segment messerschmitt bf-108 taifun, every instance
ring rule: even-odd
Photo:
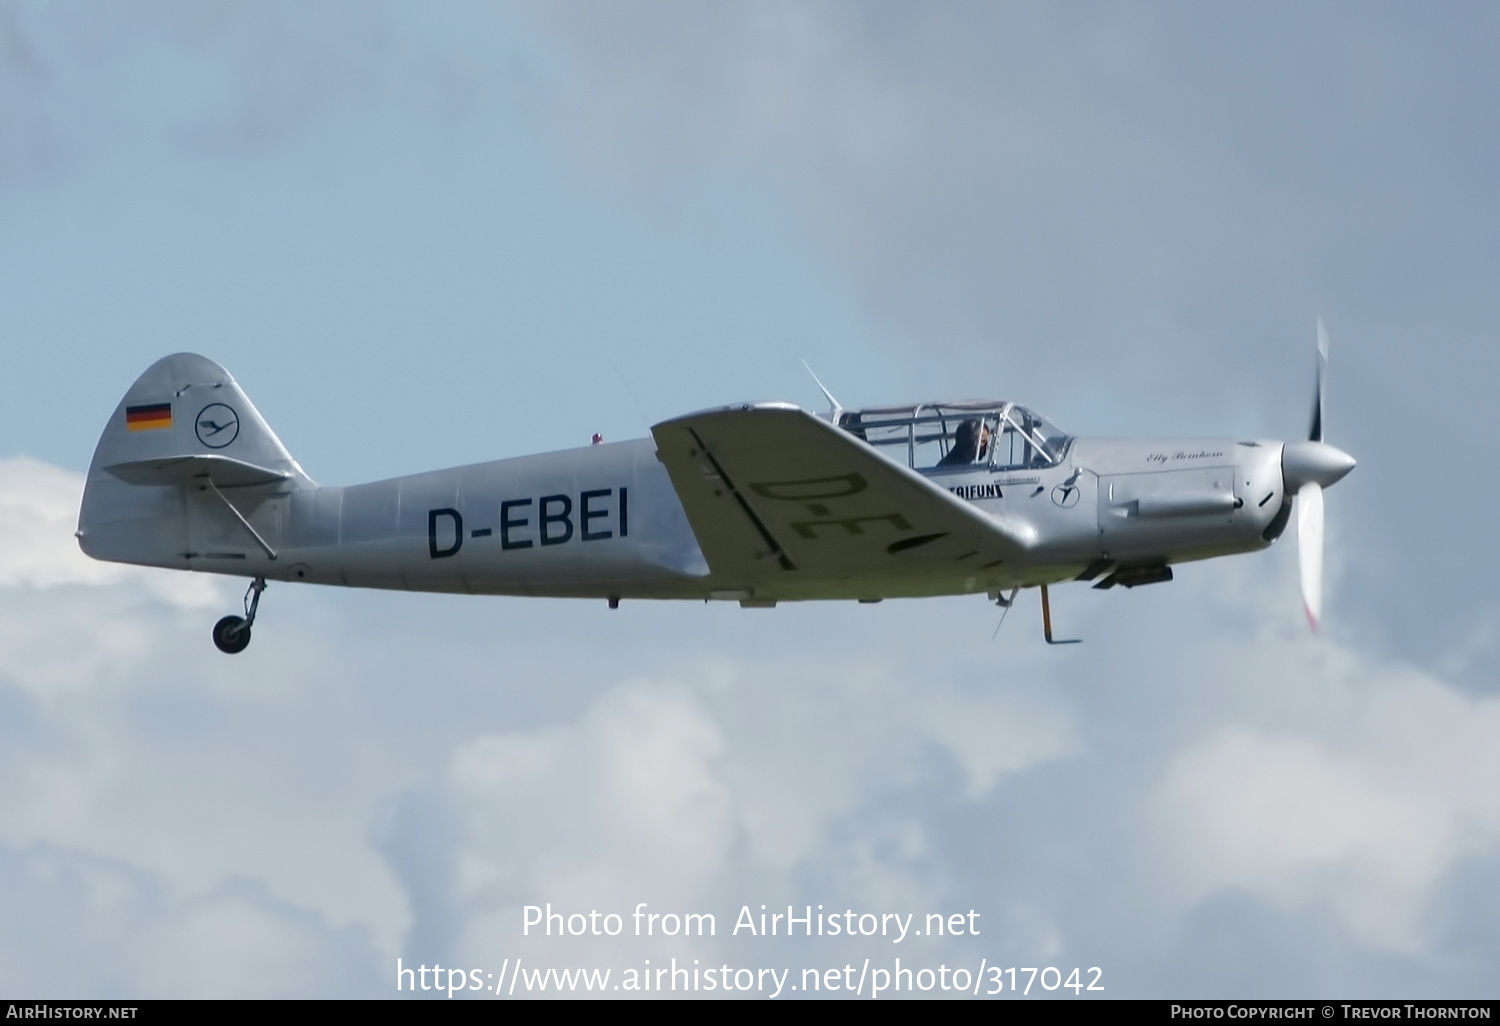
[[[978,593],[1009,607],[1020,588],[1040,588],[1047,641],[1052,642],[1048,585],[1074,580],[1127,588],[1172,580],[1172,564],[1262,549],[1274,543],[1297,511],[1303,600],[1314,628],[1320,615],[1324,488],[1347,475],[1355,460],[1323,440],[1323,382],[1328,343],[1320,325],[1317,391],[1309,440],[1289,442],[1216,438],[1124,439],[1073,437],[1031,409],[1009,401],[955,401],[844,409],[829,395],[831,410],[821,416],[784,402],[745,403],[664,420],[646,438],[513,458],[345,487],[319,486],[293,459],[227,370],[205,357],[183,353],[158,360],[132,385],[108,421],[88,473],[77,533],[82,550],[97,559],[250,578],[243,615],[224,616],[213,628],[213,642],[227,654],[245,649],[267,580],[403,590],[576,598],[724,600],[755,608],[802,600],[859,600]]]

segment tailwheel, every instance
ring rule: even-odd
[[[245,616],[230,615],[221,618],[215,625],[212,631],[213,642],[220,651],[229,654],[236,654],[244,650],[251,641],[251,629],[255,620],[261,594],[267,588],[264,577],[256,577],[251,583],[244,597]]]
[[[229,654],[239,653],[247,647],[251,639],[251,629],[245,618],[234,615],[229,615],[220,619],[215,625],[212,631],[213,642],[220,651]]]

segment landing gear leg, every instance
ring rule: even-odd
[[[1081,639],[1054,639],[1052,635],[1048,586],[1044,583],[1040,588],[1044,630],[1044,637],[1047,644],[1054,645],[1080,643]]]
[[[251,583],[244,597],[244,605],[245,613],[243,617],[232,615],[219,619],[212,631],[213,642],[219,650],[227,654],[235,654],[245,650],[251,639],[251,631],[256,615],[260,598],[267,585],[264,577],[255,577]]]

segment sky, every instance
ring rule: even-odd
[[[0,993],[26,997],[395,996],[396,961],[501,974],[504,965],[637,969],[666,962],[803,969],[858,965],[1099,967],[1105,997],[1494,997],[1500,947],[1500,606],[1482,577],[1497,486],[1485,453],[1497,430],[1500,132],[1500,13],[1484,4],[692,3],[118,3],[80,7],[0,0],[0,954]],[[1266,552],[1180,567],[1173,583],[1128,591],[1058,587],[1053,619],[1081,645],[1047,648],[1032,592],[1005,619],[981,598],[740,607],[459,597],[272,586],[243,655],[214,651],[208,627],[240,603],[240,581],[92,563],[72,540],[83,476],[106,417],[135,377],[162,354],[197,351],[227,366],[314,480],[334,485],[644,434],[658,419],[738,399],[823,404],[804,359],[846,406],[992,395],[1028,403],[1076,434],[1301,438],[1308,427],[1316,318],[1332,335],[1326,436],[1360,463],[1328,496],[1325,625],[1312,636],[1299,609],[1294,536]],[[886,913],[979,913],[977,936],[760,938],[729,932],[742,906]],[[714,938],[523,936],[524,907],[715,914]]]

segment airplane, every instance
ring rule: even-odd
[[[614,609],[625,599],[732,600],[749,609],[805,600],[859,600],[983,593],[1008,611],[1021,588],[1040,588],[1046,642],[1072,643],[1052,636],[1048,585],[1077,580],[1105,589],[1171,581],[1176,563],[1264,549],[1277,540],[1297,508],[1302,597],[1314,631],[1322,606],[1323,490],[1348,474],[1356,461],[1322,439],[1327,336],[1319,322],[1315,407],[1308,440],[1287,442],[1225,438],[1124,439],[1073,437],[1027,407],[1008,401],[950,401],[844,409],[820,383],[831,410],[819,415],[785,402],[749,402],[680,416],[652,426],[651,437],[512,458],[344,487],[319,486],[293,459],[232,376],[214,361],[188,352],[166,356],[140,375],[109,418],[88,472],[76,536],[84,553],[96,559],[249,578],[242,615],[223,616],[212,629],[213,643],[226,654],[245,650],[268,581],[419,591],[603,599]]]

